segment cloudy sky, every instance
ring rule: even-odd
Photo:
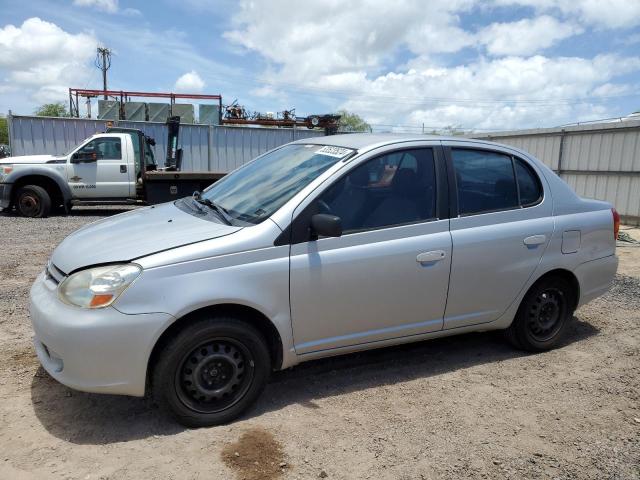
[[[67,100],[67,87],[101,88],[101,75],[94,65],[96,45],[105,45],[114,50],[109,87],[117,89],[221,94],[228,103],[236,98],[249,109],[274,112],[293,107],[299,115],[331,112],[343,107],[362,116],[378,130],[455,127],[484,130],[547,126],[624,115],[640,109],[640,0],[464,0],[262,1],[158,0],[151,2],[128,0],[0,0],[0,112],[31,113],[39,103]]]

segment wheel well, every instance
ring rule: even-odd
[[[20,178],[14,183],[12,191],[12,202],[15,202],[15,198],[19,189],[27,185],[36,185],[45,189],[50,196],[52,201],[52,205],[55,206],[63,204],[64,200],[62,192],[56,181],[44,175],[27,175]]]
[[[278,370],[282,364],[283,351],[282,350],[282,341],[278,331],[270,320],[263,314],[257,310],[243,305],[233,304],[220,304],[193,311],[177,320],[165,330],[155,344],[150,356],[147,369],[147,379],[151,378],[152,370],[157,361],[158,356],[162,351],[164,347],[179,331],[192,322],[200,318],[203,313],[214,316],[219,315],[232,316],[246,321],[258,329],[267,342],[272,363],[273,369]]]
[[[572,310],[576,309],[579,302],[580,296],[580,286],[578,281],[575,275],[571,271],[563,269],[555,269],[545,273],[535,283],[535,284],[549,278],[554,277],[559,277],[563,279],[569,283],[572,287],[573,295],[573,301]]]

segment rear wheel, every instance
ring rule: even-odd
[[[557,346],[562,340],[572,317],[574,310],[576,293],[570,283],[561,277],[550,277],[538,281],[529,291],[524,298],[513,322],[506,332],[507,339],[518,348],[533,352],[549,350]]]
[[[185,328],[165,346],[155,367],[152,380],[152,394],[160,406],[168,409],[182,424],[192,427],[210,426],[229,422],[239,416],[254,403],[266,384],[271,368],[270,357],[266,342],[260,333],[248,323],[234,318],[202,318]]]
[[[51,199],[47,191],[42,187],[35,185],[26,185],[18,190],[15,199],[15,205],[19,214],[26,217],[39,218],[48,216],[51,210]]]

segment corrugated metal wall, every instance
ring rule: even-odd
[[[261,153],[294,140],[325,135],[322,131],[303,129],[255,128],[205,125],[183,124],[180,129],[179,142],[183,151],[183,171],[212,171],[226,173],[251,160]],[[23,116],[8,116],[11,153],[15,156],[39,154],[64,154],[83,140],[97,132],[105,132],[108,121],[70,118],[58,118]],[[122,121],[112,122],[116,127],[137,128],[156,140],[155,153],[158,162],[161,166],[166,156],[167,127],[163,123]]]
[[[560,128],[502,132],[472,137],[506,144],[527,151],[541,160],[555,171],[581,196],[605,200],[613,204],[627,223],[640,224],[640,121],[624,121],[626,122],[591,124]]]

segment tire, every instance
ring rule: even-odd
[[[547,351],[556,347],[561,343],[572,318],[575,306],[575,292],[571,284],[562,277],[547,277],[534,284],[524,297],[514,320],[511,325],[505,332],[506,337],[514,347],[531,352]]]
[[[44,188],[36,185],[26,185],[17,191],[14,203],[19,214],[25,217],[38,218],[43,218],[48,216],[52,208],[50,195],[48,193]]]
[[[188,427],[204,427],[228,423],[242,414],[255,402],[267,383],[271,369],[271,361],[266,341],[254,327],[244,321],[231,317],[204,317],[185,327],[165,345],[152,372],[151,390],[154,400],[162,409],[167,410],[182,424]]]

